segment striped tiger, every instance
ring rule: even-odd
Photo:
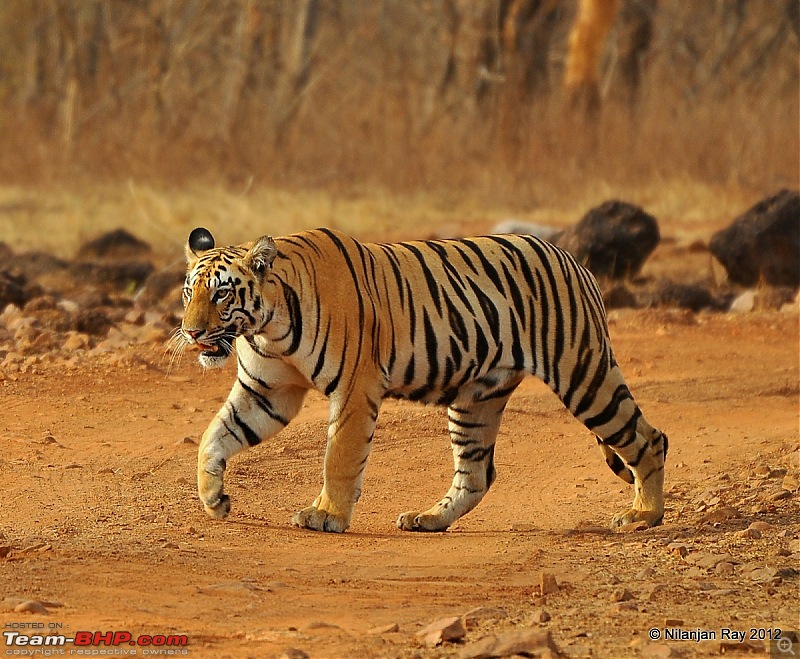
[[[595,434],[609,468],[634,487],[633,507],[612,517],[612,527],[644,521],[648,526],[661,524],[664,512],[663,479],[668,437],[646,421],[625,383],[611,349],[602,298],[594,277],[565,251],[532,236],[498,235],[467,239],[365,244],[336,231],[324,228],[273,239],[267,236],[241,246],[217,247],[208,229],[192,230],[186,248],[188,268],[183,294],[185,313],[176,340],[179,348],[197,347],[202,367],[219,367],[235,350],[239,374],[227,399],[203,435],[198,452],[198,492],[207,514],[220,519],[230,512],[230,498],[223,491],[223,475],[231,456],[276,434],[298,413],[309,388],[328,396],[330,407],[322,491],[312,504],[291,517],[296,527],[340,533],[348,528],[360,492],[381,404],[384,398],[399,398],[446,406],[455,468],[451,489],[430,510],[400,513],[395,524],[406,531],[443,531],[477,505],[495,480],[494,449],[502,414],[512,393],[528,373],[546,382],[572,414]]]

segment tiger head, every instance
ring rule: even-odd
[[[269,321],[273,312],[273,306],[264,294],[263,285],[278,251],[272,237],[264,236],[254,242],[240,246],[216,248],[212,234],[206,228],[196,228],[191,232],[185,249],[188,266],[183,292],[184,314],[179,335],[184,345],[196,346],[200,350],[199,361],[204,368],[220,367],[231,354],[234,339],[239,336],[251,336],[259,332]]]

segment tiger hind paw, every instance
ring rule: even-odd
[[[216,519],[223,519],[229,515],[231,505],[229,496],[226,494],[222,494],[212,506],[203,502],[204,509],[209,516]]]
[[[294,514],[291,521],[293,526],[318,531],[341,533],[345,531],[349,525],[349,520],[342,516],[334,514],[314,506],[310,506]]]
[[[611,522],[611,528],[617,528],[640,522],[645,522],[649,528],[660,525],[663,520],[663,511],[630,509],[614,515]]]
[[[441,516],[412,511],[401,514],[396,521],[397,527],[401,530],[407,531],[428,532],[444,531],[448,528],[448,524],[444,523]]]

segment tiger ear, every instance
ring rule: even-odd
[[[215,247],[215,241],[210,231],[201,227],[193,229],[189,236],[185,251],[187,261],[191,267],[203,253]]]
[[[258,277],[263,277],[271,265],[278,252],[273,238],[269,236],[263,236],[255,241],[247,253],[244,258],[245,265]]]

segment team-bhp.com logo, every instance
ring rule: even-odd
[[[7,649],[6,656],[54,656],[63,654],[93,656],[104,655],[134,655],[139,654],[153,656],[176,656],[188,654],[188,635],[134,635],[127,631],[100,632],[78,631],[74,635],[38,634],[27,635],[14,631],[3,631]],[[98,650],[98,648],[128,648],[132,646],[136,649],[125,652],[106,650]],[[73,647],[67,650],[63,647],[70,643]],[[46,649],[56,652],[45,652]]]

